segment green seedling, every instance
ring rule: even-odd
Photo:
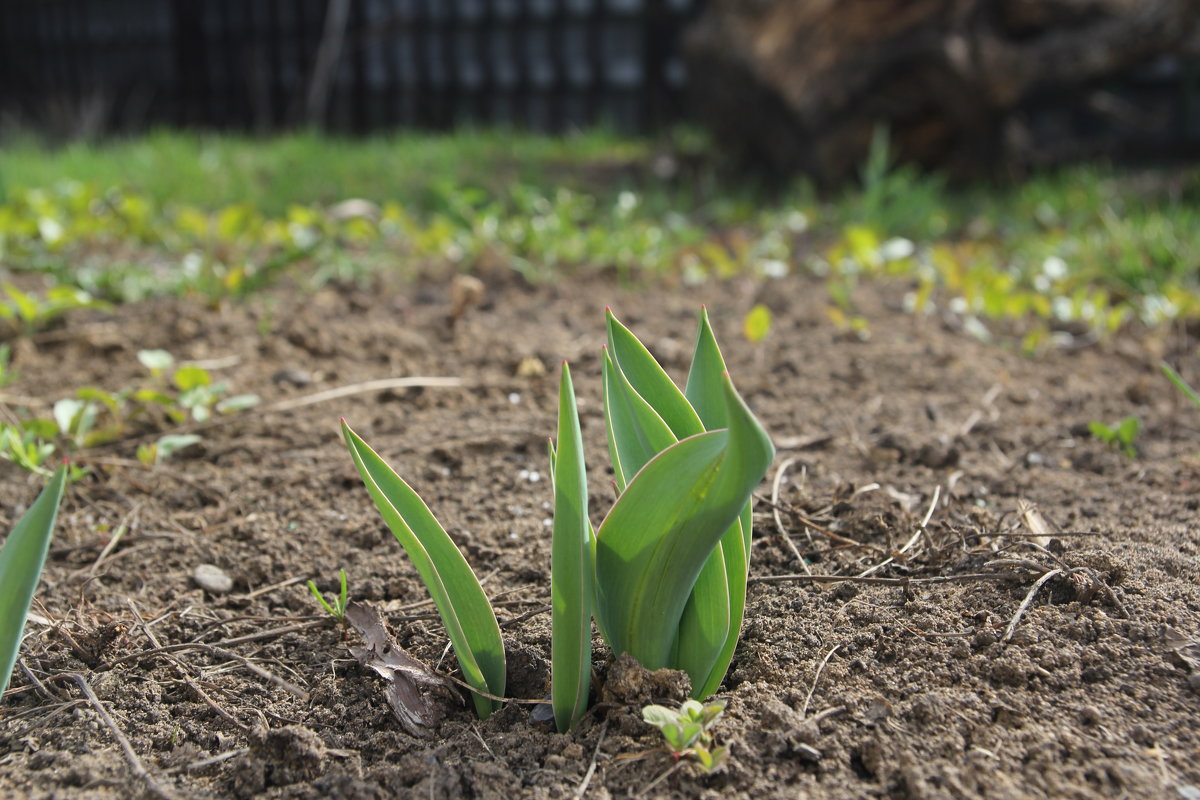
[[[6,689],[19,652],[24,626],[45,561],[68,474],[68,465],[64,463],[55,471],[48,484],[10,533],[0,549],[0,698]]]
[[[12,284],[6,283],[0,286],[3,296],[0,300],[0,319],[12,322],[18,325],[23,333],[30,334],[46,326],[56,318],[73,309],[92,308],[111,308],[108,304],[95,299],[88,293],[80,289],[68,286],[54,286],[44,296],[23,292]]]
[[[228,385],[224,382],[214,382],[210,372],[199,366],[187,364],[174,368],[175,360],[169,352],[162,350],[144,350],[138,352],[138,359],[150,372],[156,384],[141,388],[132,393],[134,400],[146,408],[157,408],[176,423],[184,423],[189,417],[196,422],[203,423],[212,418],[213,412],[227,414],[255,406],[260,401],[256,395],[245,394],[227,397]],[[168,372],[170,375],[170,386],[165,385]]]
[[[598,528],[590,526],[582,442],[571,373],[564,362],[560,384],[558,440],[549,447],[554,505],[552,556],[552,703],[559,731],[569,730],[583,716],[590,692],[592,618],[614,653],[628,653],[649,669],[668,667],[688,671],[696,698],[711,696],[723,680],[739,636],[745,604],[751,526],[750,497],[775,455],[769,438],[732,385],[704,310],[685,391],[680,391],[637,338],[607,312],[608,344],[603,353],[603,383],[608,441],[619,497]],[[435,601],[470,686],[495,697],[504,686],[503,648],[494,615],[470,567],[419,496],[342,421],[343,433],[358,470],[389,527],[411,557]],[[494,700],[478,692],[473,698],[481,717],[495,709]]]
[[[0,387],[11,385],[18,377],[18,373],[11,367],[12,355],[11,345],[6,342],[0,344]]]
[[[1136,458],[1137,452],[1135,441],[1141,429],[1141,420],[1135,416],[1129,416],[1112,426],[1098,421],[1090,422],[1088,428],[1094,438],[1118,449],[1129,458]]]
[[[720,768],[728,758],[729,751],[727,746],[715,746],[710,730],[723,713],[726,707],[724,699],[703,704],[695,700],[688,700],[677,710],[658,705],[650,705],[643,708],[643,718],[645,722],[659,729],[675,759],[693,757],[704,771],[710,773]]]
[[[56,445],[41,435],[45,431],[39,431],[37,423],[48,421],[34,420],[32,425],[28,422],[18,425],[7,423],[0,423],[0,458],[10,461],[30,472],[46,476],[52,475],[52,471],[45,466],[55,453]],[[49,422],[49,426],[54,426],[54,422]]]
[[[345,622],[345,614],[348,602],[348,591],[346,575],[344,569],[339,569],[340,592],[332,604],[326,600],[313,580],[308,580],[307,585],[310,591],[319,604],[333,617],[340,622]]]
[[[1161,366],[1164,373],[1169,380],[1200,410],[1200,395],[1167,363],[1163,362]]]
[[[746,339],[753,343],[760,343],[769,335],[772,323],[772,315],[769,309],[763,304],[757,304],[747,314],[743,322],[743,332]]]
[[[164,350],[148,350],[138,352],[138,359],[151,373],[151,383],[114,392],[91,386],[80,387],[73,396],[57,400],[49,417],[25,419],[17,423],[0,423],[0,456],[32,472],[48,476],[52,471],[45,466],[57,453],[73,453],[115,441],[131,433],[138,418],[150,417],[151,424],[159,428],[209,420],[213,413],[227,414],[253,407],[260,399],[250,394],[225,397],[227,384],[213,381],[207,370],[194,365],[184,365],[172,371],[175,359]],[[138,446],[137,459],[147,466],[160,463],[201,440],[198,434],[165,432],[153,442]],[[83,468],[71,465],[70,481],[84,475]]]

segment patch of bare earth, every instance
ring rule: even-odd
[[[285,290],[214,311],[184,300],[123,307],[112,317],[70,318],[66,334],[17,351],[21,381],[4,391],[51,401],[86,383],[118,390],[138,377],[137,349],[161,346],[183,359],[215,360],[236,392],[259,392],[264,406],[203,430],[204,442],[155,470],[138,465],[131,440],[86,456],[92,474],[70,490],[12,688],[0,710],[0,796],[98,798],[139,796],[270,798],[530,798],[647,796],[733,798],[1200,797],[1200,698],[1186,648],[1200,633],[1200,551],[1198,540],[1200,413],[1183,405],[1156,370],[1157,356],[1135,339],[1030,359],[892,309],[894,290],[865,290],[873,336],[862,343],[827,324],[819,285],[791,278],[757,286],[730,283],[689,290],[620,291],[603,282],[494,286],[451,330],[446,287],[330,289],[308,296]],[[449,674],[456,663],[413,568],[375,513],[338,436],[343,415],[425,496],[496,599],[509,652],[509,697],[538,699],[548,692],[550,546],[544,438],[555,430],[556,365],[566,357],[575,368],[597,520],[612,500],[598,381],[603,306],[610,303],[677,377],[686,371],[698,304],[709,305],[736,382],[779,444],[779,459],[759,492],[746,627],[723,690],[729,709],[716,734],[733,748],[732,766],[708,778],[687,763],[674,770],[657,732],[640,722],[640,703],[680,698],[679,683],[662,679],[611,692],[572,734],[558,735],[530,722],[531,705],[512,703],[483,723],[455,704],[427,739],[405,734],[386,703],[384,681],[348,656],[353,637],[322,616],[301,581],[315,577],[328,592],[345,567],[352,598],[380,606],[402,648]],[[282,411],[271,405],[368,380],[408,376],[457,376],[463,386],[370,392]],[[1142,416],[1141,457],[1131,461],[1086,436],[1087,422]],[[36,493],[36,481],[1,463],[0,522],[7,526]],[[741,318],[756,300],[775,310],[772,335],[758,347],[740,337]],[[231,592],[207,592],[191,578],[198,564],[214,564],[234,581]],[[611,661],[597,639],[599,678],[607,679]],[[119,525],[128,531],[105,552]],[[862,578],[827,584],[821,576]]]

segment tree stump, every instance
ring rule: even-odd
[[[876,125],[887,125],[895,153],[923,165],[973,170],[1003,164],[1055,161],[1097,148],[1111,148],[1122,131],[1160,138],[1195,120],[1180,119],[1182,77],[1175,78],[1166,101],[1127,83],[1149,63],[1174,55],[1181,71],[1200,53],[1200,0],[725,0],[710,0],[684,40],[698,114],[728,146],[771,170],[804,171],[826,181],[841,181],[863,163]]]

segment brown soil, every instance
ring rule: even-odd
[[[214,311],[184,300],[123,307],[114,317],[70,319],[70,333],[17,349],[21,381],[4,392],[53,400],[86,383],[117,389],[138,379],[137,348],[161,347],[187,359],[238,358],[219,375],[270,403],[352,383],[390,376],[459,376],[465,386],[367,394],[284,412],[253,410],[204,431],[204,441],[163,468],[141,468],[129,440],[92,455],[90,475],[70,490],[22,654],[30,672],[18,670],[0,713],[0,797],[132,798],[150,786],[177,797],[516,798],[609,797],[863,798],[1200,797],[1200,688],[1178,648],[1200,635],[1200,561],[1196,525],[1200,488],[1200,413],[1184,405],[1156,371],[1160,345],[1127,337],[1110,344],[1032,359],[895,310],[897,290],[864,292],[874,335],[862,343],[827,324],[822,290],[800,278],[767,284],[627,292],[598,281],[541,288],[497,284],[451,331],[446,287],[288,290]],[[597,518],[611,501],[597,376],[603,305],[610,303],[678,377],[686,369],[697,306],[708,303],[739,387],[778,441],[780,454],[756,505],[754,559],[744,635],[722,692],[730,705],[716,733],[734,752],[730,768],[708,777],[686,762],[674,770],[657,733],[640,722],[640,703],[680,699],[677,680],[617,681],[576,731],[560,736],[530,721],[530,705],[511,703],[484,723],[454,705],[429,739],[404,734],[385,702],[383,681],[347,656],[348,636],[318,612],[301,579],[316,578],[328,592],[344,566],[353,598],[382,607],[401,647],[451,673],[455,663],[413,568],[377,516],[339,439],[337,421],[343,415],[422,492],[498,600],[509,654],[509,697],[538,699],[548,690],[548,537],[544,445],[555,424],[556,365],[565,357],[575,366]],[[1135,413],[1146,423],[1133,461],[1086,436],[1086,424]],[[8,525],[37,492],[37,481],[1,462],[0,523]],[[760,347],[740,337],[741,317],[756,299],[774,307],[774,331]],[[136,775],[106,724],[67,673],[82,674],[149,775]],[[233,592],[210,595],[190,578],[198,564],[216,564],[234,580]],[[804,572],[799,553],[814,573],[913,580],[826,584],[769,578]],[[1021,520],[1018,500],[1033,502],[1062,534],[1039,541]],[[769,504],[771,480],[785,464],[779,529]],[[1006,631],[1037,580],[1054,569],[1008,637]],[[546,376],[517,376],[528,357],[547,365]],[[110,534],[124,522],[129,531],[97,566]],[[598,643],[598,673],[605,679],[611,660]]]

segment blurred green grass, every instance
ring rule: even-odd
[[[951,313],[983,336],[991,320],[1016,321],[1028,347],[1038,347],[1067,323],[1105,336],[1135,318],[1149,324],[1200,316],[1200,168],[1124,169],[1092,163],[1025,177],[952,186],[945,179],[891,163],[885,137],[878,137],[856,186],[825,195],[803,180],[770,190],[721,166],[719,154],[702,136],[687,130],[655,140],[626,139],[602,130],[555,138],[499,131],[467,131],[449,135],[405,134],[354,141],[304,133],[266,139],[164,132],[138,138],[49,149],[27,140],[0,149],[0,263],[12,270],[44,273],[50,282],[71,285],[119,303],[162,292],[198,292],[210,297],[250,294],[286,270],[318,280],[356,278],[386,270],[412,271],[437,266],[469,271],[505,265],[536,281],[594,270],[691,282],[748,273],[767,279],[798,270],[826,278],[833,320],[861,333],[867,327],[854,306],[855,288],[861,280],[882,278],[903,283],[906,304],[915,314]],[[340,215],[335,205],[352,197],[375,204],[367,215]]]

